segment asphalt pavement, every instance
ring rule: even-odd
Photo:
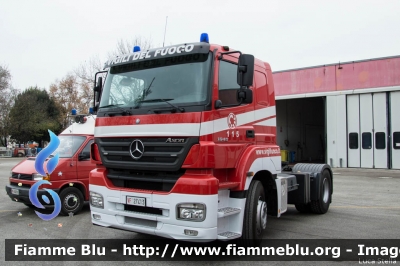
[[[399,200],[400,170],[334,168],[333,184],[334,186],[333,201],[328,212],[324,215],[306,214],[300,214],[292,205],[280,218],[268,217],[267,229],[264,235],[264,239],[400,239],[400,205]],[[0,186],[3,191],[0,195],[0,230],[1,234],[0,249],[0,265],[27,265],[27,262],[5,262],[5,239],[58,239],[62,241],[66,239],[143,239],[148,237],[142,234],[91,225],[90,210],[88,203],[84,207],[82,212],[71,217],[65,216],[59,216],[49,221],[42,221],[33,210],[20,203],[12,201],[7,195],[4,188],[8,182],[9,172],[22,158],[0,158]],[[29,265],[150,265],[187,265],[187,262],[173,262],[153,261],[145,262],[130,261],[128,262],[30,262]],[[261,261],[257,262],[206,262],[206,264],[217,265],[270,265],[281,264],[290,265],[349,265],[349,262],[270,262]],[[200,261],[195,261],[190,264],[205,265]],[[360,263],[352,261],[352,265]],[[156,242],[158,237],[154,237]]]

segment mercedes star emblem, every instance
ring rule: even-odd
[[[140,159],[143,155],[144,151],[144,146],[143,142],[138,139],[134,139],[130,145],[130,154],[132,158],[136,160]]]

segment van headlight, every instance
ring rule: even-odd
[[[206,208],[205,204],[199,203],[179,203],[181,204],[177,204],[176,208],[177,212],[177,219],[183,220],[198,221],[196,222],[204,221],[206,216]]]
[[[91,206],[99,208],[104,208],[104,204],[103,197],[101,194],[90,191],[90,196],[89,201]]]
[[[33,174],[32,175],[32,180],[37,180],[35,181],[42,180],[43,180],[43,176],[41,174],[35,173]]]

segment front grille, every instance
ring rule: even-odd
[[[167,192],[171,190],[180,176],[182,176],[185,172],[185,170],[181,170],[172,172],[160,171],[137,171],[133,170],[113,169],[109,169],[107,176],[112,182],[114,186],[128,188],[148,190],[165,191]]]
[[[103,165],[108,168],[115,169],[155,170],[160,171],[178,171],[181,167],[191,147],[195,144],[199,143],[198,137],[176,137],[183,142],[174,143],[166,140],[170,139],[166,137],[163,138],[97,138],[96,142],[98,146]],[[131,155],[130,146],[134,140],[139,140],[143,143],[144,149],[142,156],[138,159],[134,159]],[[138,157],[139,152],[134,155]]]
[[[137,206],[125,204],[124,206],[124,210],[126,211],[130,211],[142,213],[156,215],[162,215],[162,209],[155,208],[149,207]]]
[[[155,221],[143,219],[129,217],[125,217],[125,223],[134,225],[139,226],[154,228],[158,227],[157,226],[157,221]]]
[[[16,186],[21,187],[29,188],[32,186],[29,184],[23,184],[20,186],[18,186],[18,183],[12,182],[10,182],[11,187],[12,186]]]
[[[16,179],[27,180],[32,180],[32,174],[24,174],[16,173],[12,172],[12,176],[11,177]]]

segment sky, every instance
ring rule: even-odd
[[[115,50],[119,40],[131,41],[137,36],[151,41],[153,47],[157,47],[198,41],[202,32],[209,33],[210,43],[225,45],[249,54],[269,63],[274,71],[328,64],[400,55],[400,0],[394,0],[258,0],[232,0],[228,1],[216,0],[187,1],[175,0],[105,0],[67,0],[0,0],[0,65],[8,68],[12,76],[12,85],[21,90],[34,86],[46,89],[81,65],[95,57],[105,62],[109,53]]]

